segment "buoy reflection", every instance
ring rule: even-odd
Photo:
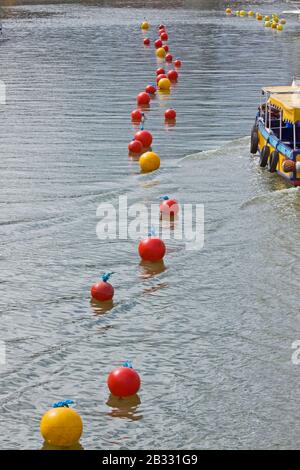
[[[116,418],[128,419],[133,421],[137,421],[143,419],[143,415],[137,413],[138,408],[141,402],[139,395],[137,394],[124,398],[115,397],[111,393],[106,403],[111,409],[106,415]]]

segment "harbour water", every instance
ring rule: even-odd
[[[8,19],[3,22],[6,41],[0,44],[1,79],[6,85],[6,105],[0,109],[0,297],[1,339],[6,349],[6,364],[0,365],[1,449],[42,449],[38,420],[54,401],[71,397],[84,422],[83,449],[299,448],[300,419],[299,366],[292,363],[292,343],[300,338],[300,321],[298,304],[300,209],[300,192],[258,166],[258,159],[249,155],[249,135],[259,102],[259,89],[265,85],[288,84],[299,71],[300,25],[291,18],[282,33],[266,30],[257,20],[224,16],[224,1],[175,2],[173,8],[158,9],[157,1],[149,9],[135,8],[136,2],[128,0],[124,8],[118,2],[103,7],[99,4],[27,5],[11,8]],[[177,198],[182,203],[205,204],[205,242],[202,251],[187,251],[183,242],[170,240],[164,267],[155,273],[140,264],[136,242],[129,240],[100,241],[96,235],[96,208],[105,201],[117,205],[119,196],[127,196],[129,203],[156,203],[164,193]],[[148,34],[154,39],[154,26],[164,21],[169,31],[171,52],[183,60],[179,81],[170,95],[153,99],[146,126],[154,135],[153,149],[161,156],[161,169],[149,175],[140,175],[137,163],[128,159],[127,145],[135,130],[129,118],[137,93],[154,80],[156,61],[152,47],[144,49],[139,24],[145,16],[153,26]],[[109,370],[129,359],[143,378],[139,397],[123,404],[110,399],[105,381]],[[104,271],[115,271],[112,280],[116,291],[113,308],[104,311],[91,305],[89,288]],[[178,111],[176,127],[165,126],[162,111],[171,105]],[[270,2],[252,2],[252,9],[272,14]],[[277,12],[287,8],[285,3],[278,2]]]

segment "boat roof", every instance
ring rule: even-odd
[[[272,93],[269,98],[269,103],[278,108],[282,111],[282,116],[283,120],[293,123],[300,121],[300,87],[297,92],[283,93]]]
[[[262,92],[268,95],[268,102],[274,106],[282,111],[282,116],[283,120],[293,123],[300,121],[300,84],[294,83],[289,86],[267,86],[262,88]]]
[[[289,86],[271,86],[263,87],[262,90],[265,93],[271,93],[269,94],[276,93],[278,94],[283,93],[281,94],[290,93],[300,93],[300,85],[293,85]]]

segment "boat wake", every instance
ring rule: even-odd
[[[257,195],[246,201],[240,206],[241,210],[257,204],[266,203],[270,201],[270,200],[286,198],[287,196],[291,198],[298,197],[298,194],[300,187],[289,187],[291,188],[287,188],[275,190],[265,193]]]
[[[241,156],[241,153],[245,153],[245,149],[249,146],[250,142],[250,138],[247,136],[240,138],[229,141],[218,147],[214,149],[211,149],[198,152],[197,153],[188,155],[179,160],[183,162],[187,160],[203,160],[209,158],[220,156],[227,154],[234,156]]]

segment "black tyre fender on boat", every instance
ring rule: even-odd
[[[276,150],[275,150],[271,153],[268,164],[268,168],[271,173],[274,173],[276,170],[278,164],[279,158],[279,152]]]
[[[265,145],[262,150],[261,153],[259,161],[261,167],[266,167],[270,153],[270,147],[267,145]]]
[[[251,137],[250,152],[252,154],[256,154],[258,149],[258,130],[256,126],[255,125],[252,129],[251,133]]]

